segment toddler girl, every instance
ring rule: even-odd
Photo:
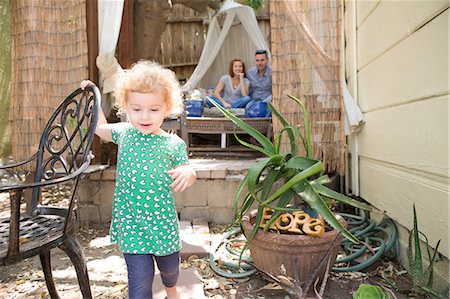
[[[117,173],[110,230],[111,242],[117,244],[126,261],[128,273],[128,290],[130,299],[152,299],[152,286],[154,275],[154,260],[159,268],[168,299],[178,299],[176,284],[179,272],[181,242],[179,235],[179,225],[172,192],[182,192],[196,181],[196,173],[188,163],[186,145],[183,140],[174,134],[169,134],[160,128],[164,118],[180,110],[181,100],[178,81],[173,72],[153,62],[141,61],[122,73],[115,90],[116,104],[120,112],[126,113],[129,122],[109,123],[101,110],[95,134],[107,141],[112,141],[118,145]],[[81,84],[81,88],[94,83],[85,79]]]

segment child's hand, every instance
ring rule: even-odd
[[[195,181],[197,176],[195,170],[189,165],[182,165],[168,171],[168,173],[171,177],[173,179],[173,183],[169,186],[173,189],[174,192],[180,192],[184,191],[187,187],[191,186]]]
[[[95,85],[92,81],[88,80],[83,80],[82,82],[81,80],[80,87],[83,91],[88,85]]]

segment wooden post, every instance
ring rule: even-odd
[[[98,7],[97,0],[86,0],[86,26],[88,46],[88,78],[92,81],[98,86],[99,82],[99,73],[98,69],[96,65],[96,58],[99,52],[98,43]],[[99,137],[95,136],[93,141],[92,148],[95,157],[93,161],[101,161],[101,145]]]
[[[134,53],[133,38],[133,29],[134,31],[133,20],[134,10],[133,8],[134,4],[134,0],[125,0],[124,5],[121,28],[119,36],[118,47],[118,60],[120,65],[125,69],[129,68],[133,62]]]

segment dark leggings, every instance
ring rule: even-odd
[[[128,299],[152,299],[152,287],[154,276],[154,260],[156,260],[157,266],[160,271],[162,281],[165,287],[169,288],[175,286],[179,276],[180,257],[179,252],[177,252],[167,256],[155,256],[151,254],[128,254],[124,253],[124,257],[127,265],[128,273]]]

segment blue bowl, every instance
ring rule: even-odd
[[[186,100],[185,102],[187,114],[188,117],[201,117],[203,113],[204,110],[203,101],[199,100]]]

